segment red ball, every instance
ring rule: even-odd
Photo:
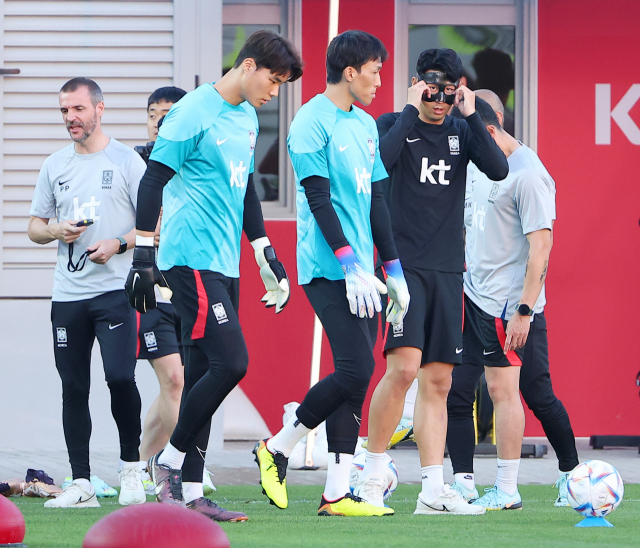
[[[23,541],[25,534],[25,522],[22,514],[16,505],[7,498],[0,495],[0,544],[17,544]]]
[[[104,517],[90,528],[83,541],[82,548],[229,548],[230,544],[227,535],[217,523],[193,510],[169,504],[146,503],[141,505],[133,505],[122,508]]]

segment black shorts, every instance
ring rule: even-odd
[[[241,329],[238,318],[239,292],[239,280],[235,278],[229,278],[219,273],[206,270],[195,270],[186,266],[175,266],[163,273],[173,293],[172,302],[181,319],[182,325],[182,345],[193,345],[193,340]]]
[[[464,349],[463,354],[463,362],[465,363],[495,367],[521,366],[524,353],[524,348],[509,352],[505,355],[503,351],[506,338],[506,329],[507,321],[493,316],[483,311],[465,294],[464,301],[465,308],[463,338]],[[546,337],[538,339],[546,348],[538,348],[535,353],[543,352],[548,356],[546,345]]]
[[[387,326],[384,348],[385,353],[390,349],[401,347],[414,347],[422,350],[422,363],[440,362],[458,365],[462,363],[463,291],[463,279],[461,273],[451,273],[405,267],[404,272],[410,295],[410,303],[408,311],[402,323],[394,326]]]
[[[155,359],[176,353],[181,353],[182,349],[181,338],[181,320],[173,305],[169,303],[158,303],[156,308],[144,314],[136,312],[138,340],[138,359],[144,359],[148,360]]]

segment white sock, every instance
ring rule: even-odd
[[[296,444],[311,431],[300,422],[295,413],[278,433],[267,441],[267,449],[272,452],[278,451],[288,458]]]
[[[443,465],[431,465],[421,468],[422,484],[422,492],[421,490],[422,498],[427,502],[433,502],[441,493],[444,486],[444,469]]]
[[[158,459],[158,464],[164,464],[168,465],[172,469],[181,469],[185,458],[186,453],[180,452],[173,446],[168,442]]]
[[[203,484],[194,482],[182,482],[183,496],[186,503],[188,503],[198,498],[204,498],[203,488]]]
[[[454,476],[454,481],[462,485],[467,489],[473,491],[475,488],[475,477],[474,473],[455,473]]]
[[[328,463],[325,487],[323,497],[328,501],[335,501],[343,497],[350,492],[349,481],[353,456],[352,454],[339,453],[339,454],[329,452],[328,455]]]
[[[84,491],[90,494],[94,494],[95,490],[89,479],[84,478],[74,479],[73,481],[76,485],[80,486]]]
[[[415,404],[417,394],[418,390],[418,379],[416,378],[413,382],[406,394],[405,397],[403,412],[403,417],[413,420]]]
[[[520,459],[507,460],[498,458],[497,463],[498,468],[496,481],[495,485],[502,491],[509,495],[515,494],[517,490],[517,481],[520,462]]]
[[[372,473],[378,473],[380,474],[384,473],[384,467],[386,460],[385,453],[373,453],[369,451],[366,451],[366,457],[365,464],[363,470],[362,476],[366,478],[366,476]]]

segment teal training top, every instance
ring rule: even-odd
[[[301,181],[311,176],[318,176],[329,179],[332,204],[338,216],[345,236],[365,270],[373,274],[374,268],[373,245],[370,220],[371,198],[371,183],[388,177],[379,154],[379,141],[376,123],[370,115],[355,106],[348,112],[341,110],[325,95],[319,94],[300,108],[291,125],[287,143],[296,178],[297,232],[297,263],[299,284],[307,284],[314,278],[323,277],[330,280],[345,279],[339,262],[324,237],[310,209]]]
[[[167,270],[175,266],[188,266],[194,269],[215,271],[229,277],[239,277],[240,245],[246,187],[249,175],[254,169],[254,151],[259,128],[255,109],[245,101],[236,107],[225,101],[211,84],[207,83],[190,92],[172,107],[163,122],[150,158],[172,168],[176,173],[163,191],[163,209],[158,264],[160,270]]]

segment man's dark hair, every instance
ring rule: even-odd
[[[452,83],[458,82],[463,73],[463,68],[461,59],[456,52],[447,48],[442,49],[431,49],[423,51],[420,55],[417,62],[416,69],[418,75],[422,75],[431,69],[445,73]]]
[[[379,60],[384,63],[388,57],[388,53],[382,42],[376,37],[363,31],[349,30],[333,38],[328,47],[326,60],[327,84],[336,84],[340,82],[345,68],[353,66],[359,73],[362,66],[369,62]]]
[[[238,68],[246,58],[250,58],[254,60],[258,69],[267,68],[273,73],[282,76],[289,75],[288,81],[293,82],[302,76],[304,64],[298,51],[290,41],[274,32],[266,30],[261,30],[252,34],[247,40],[241,49],[235,61],[233,68]]]
[[[103,101],[103,94],[101,89],[95,81],[84,77],[76,77],[66,82],[60,90],[60,93],[68,93],[76,91],[79,87],[85,87],[88,89],[90,96],[92,105],[95,107],[98,103]]]
[[[148,101],[148,105],[147,110],[151,104],[162,102],[177,103],[187,92],[180,88],[173,86],[169,86],[167,87],[162,87],[157,89],[149,96]]]
[[[471,63],[476,73],[476,84],[477,88],[484,88],[492,90],[504,101],[513,87],[515,75],[512,59],[508,53],[498,50],[487,48],[476,53],[473,58]]]
[[[502,127],[495,112],[489,103],[476,95],[475,100],[475,108],[485,126],[491,125],[500,130]],[[449,114],[455,118],[464,119],[464,116],[460,112],[457,107],[451,109]]]

